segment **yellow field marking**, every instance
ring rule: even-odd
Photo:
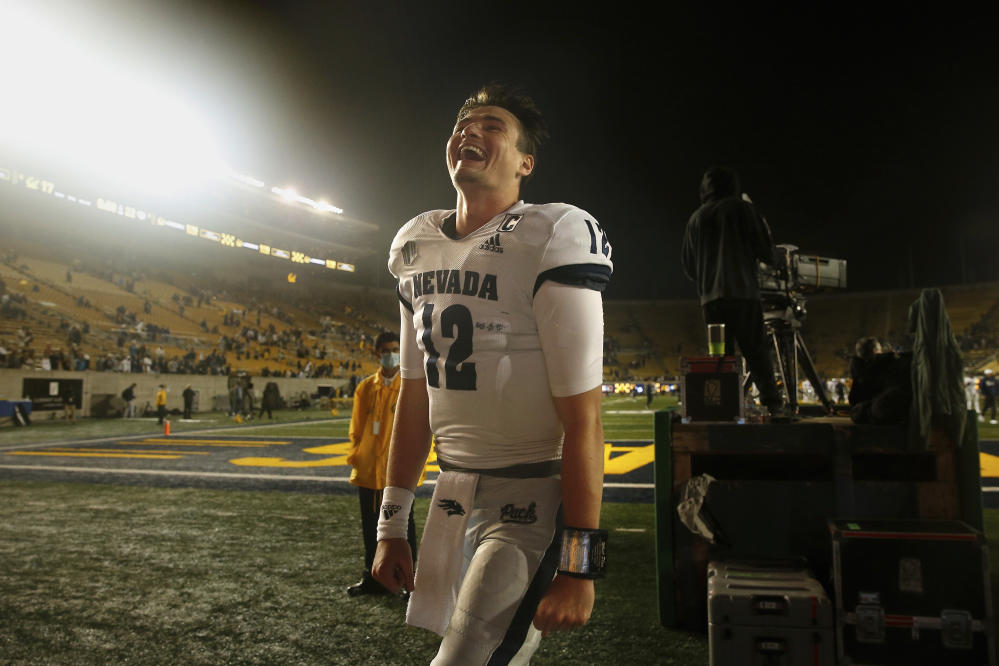
[[[315,447],[311,447],[303,449],[304,452],[322,455],[336,454],[339,455],[345,455],[349,454],[351,447],[351,442],[345,442],[333,443]]]
[[[230,463],[240,466],[263,467],[298,468],[330,467],[347,465],[347,458],[351,448],[351,442],[344,442],[334,443],[303,449],[305,453],[324,455],[336,454],[331,457],[309,460],[290,460],[278,457],[251,457],[232,459]]]
[[[188,443],[203,443],[234,444],[249,444],[262,446],[275,445],[286,445],[292,442],[285,440],[233,440],[211,439],[201,439],[165,437],[163,438],[150,438],[142,441],[146,442],[161,443],[173,442]]]
[[[285,444],[291,444],[291,442],[284,440],[256,439],[185,439],[181,437],[152,437],[141,441],[146,442],[151,442],[155,444],[164,444],[170,442],[174,442],[182,444],[203,444],[207,443],[216,444],[252,444],[256,446],[281,446]]]
[[[140,440],[136,443],[142,444],[165,445],[190,446],[222,447],[241,448],[258,448],[276,445],[285,445],[291,442],[248,443],[239,441],[203,440],[184,440],[162,439],[147,439],[145,440]]]
[[[616,446],[605,442],[604,449],[604,473],[614,475],[626,474],[654,462],[654,444],[642,446]],[[621,452],[622,451],[627,453],[611,457],[612,452]]]
[[[980,453],[980,460],[981,476],[989,478],[999,478],[999,456],[986,453]]]
[[[251,457],[235,459],[228,461],[237,466],[262,467],[297,468],[333,467],[346,465],[347,456],[339,456],[314,460],[297,461],[274,457],[269,458],[265,457]]]
[[[49,451],[72,452],[118,453],[146,454],[163,455],[169,454],[182,455],[211,455],[211,452],[183,451],[142,450],[120,449],[105,449],[83,448],[54,447],[47,449],[42,449]]]
[[[309,468],[347,466],[347,461],[352,445],[348,441],[327,444],[303,449],[303,452],[307,453],[330,456],[324,458],[312,460],[290,460],[279,457],[249,457],[230,459],[230,463],[239,466],[258,467],[299,468]],[[435,450],[431,449],[425,470],[429,472],[440,472],[439,466],[434,464],[437,459]]]
[[[306,468],[346,466],[351,447],[350,442],[339,442],[303,449],[305,453],[324,455],[329,457],[312,460],[290,460],[279,457],[249,457],[230,459],[230,463],[238,466],[249,467]],[[632,446],[616,446],[605,442],[605,474],[614,475],[623,475],[652,463],[654,458],[654,445]],[[436,450],[432,448],[425,467],[425,472],[439,472],[440,468],[437,462]],[[613,457],[611,453],[622,453]]]
[[[152,454],[126,454],[104,453],[79,453],[48,451],[13,451],[6,454],[13,455],[42,456],[82,457],[117,458],[162,459],[166,460],[179,459],[183,457],[182,455]]]

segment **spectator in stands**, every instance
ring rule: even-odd
[[[389,444],[393,427],[394,414],[401,386],[399,337],[396,333],[387,331],[379,335],[372,353],[380,362],[380,369],[363,380],[356,389],[349,431],[351,447],[347,461],[353,468],[349,482],[358,487],[365,558],[361,581],[347,587],[347,595],[383,594],[388,591],[372,577],[371,570],[377,546],[376,531],[386,480]],[[415,563],[417,547],[413,511],[411,506],[408,521],[407,538]]]
[[[135,414],[135,391],[136,383],[132,383],[131,385],[122,391],[121,397],[126,403],[124,418],[134,418]]]
[[[164,420],[167,414],[166,404],[167,400],[167,388],[165,384],[160,384],[157,392],[155,398],[156,411],[159,425],[164,425]]]
[[[18,327],[17,334],[20,347],[25,348],[29,347],[34,338],[33,334],[31,332],[30,328],[26,327]]]
[[[884,425],[901,425],[906,423],[912,402],[911,353],[896,355],[893,351],[882,352],[882,347],[875,337],[863,337],[855,345],[856,356],[851,360],[850,370],[852,384],[848,398],[851,418],[855,423],[868,423]]]
[[[997,425],[997,417],[996,413],[997,405],[997,397],[999,397],[999,380],[995,377],[992,368],[987,368],[982,378],[979,382],[979,390],[984,399],[984,404],[982,409],[981,420],[984,421],[985,415],[991,410],[990,424]]]

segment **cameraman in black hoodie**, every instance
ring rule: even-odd
[[[761,401],[772,415],[782,413],[783,401],[775,380],[769,345],[764,328],[758,281],[758,261],[773,265],[775,250],[769,228],[752,203],[740,196],[741,191],[736,171],[723,167],[711,167],[705,172],[700,185],[701,206],[693,213],[687,224],[682,245],[682,266],[687,277],[695,282],[707,324],[724,323],[726,355],[734,353],[734,340],[748,362],[751,378],[760,393]]]

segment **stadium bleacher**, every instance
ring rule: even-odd
[[[362,299],[357,293],[342,289],[335,298],[315,303],[297,303],[259,291],[252,294],[225,291],[198,302],[197,295],[214,294],[216,283],[200,283],[188,274],[162,266],[141,274],[98,273],[87,263],[53,256],[26,242],[18,247],[15,261],[0,264],[0,273],[9,294],[25,299],[26,320],[0,318],[0,338],[15,348],[18,328],[30,327],[36,358],[46,349],[68,351],[67,328],[90,328],[78,351],[90,355],[92,369],[99,358],[120,361],[128,348],[117,345],[120,336],[143,341],[149,354],[161,346],[164,360],[178,359],[193,351],[200,357],[217,348],[220,338],[239,341],[239,348],[224,353],[231,372],[298,374],[308,365],[311,373],[323,365],[347,363],[352,374],[372,373],[376,367],[364,347],[382,327],[395,327],[395,299],[391,290],[366,290]],[[703,322],[699,305],[693,300],[605,302],[607,339],[612,342],[604,368],[607,379],[644,380],[676,376],[680,357],[704,353]],[[859,293],[812,294],[802,334],[820,375],[827,378],[845,377],[855,340],[870,334],[902,349],[906,344],[909,306],[918,296],[918,289]],[[996,365],[996,325],[999,320],[999,284],[982,284],[941,288],[954,331],[960,337],[969,366],[975,370]],[[284,343],[276,346],[240,335],[248,328],[261,335],[271,329]],[[137,335],[131,316],[168,333]]]
[[[88,369],[105,369],[105,363],[117,369],[134,342],[138,342],[159,370],[191,353],[201,359],[224,344],[223,356],[229,372],[316,376],[324,371],[334,376],[367,374],[376,369],[366,347],[381,328],[397,325],[385,313],[394,311],[395,296],[390,292],[359,299],[346,292],[333,300],[324,301],[322,306],[297,304],[279,296],[256,291],[251,295],[223,291],[215,297],[216,283],[198,284],[187,274],[164,265],[142,273],[98,272],[91,267],[95,262],[53,256],[52,252],[24,242],[9,250],[8,260],[0,266],[6,292],[24,304],[24,319],[0,318],[0,340],[9,351],[18,351],[18,329],[28,328],[34,336],[23,361],[40,368],[45,351],[63,350],[89,359]],[[74,347],[67,335],[68,329],[87,330],[78,346]],[[133,371],[142,369],[141,357],[132,359]]]

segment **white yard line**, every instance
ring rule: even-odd
[[[89,439],[69,439],[0,446],[0,452],[69,444],[86,444],[113,441],[125,441],[153,437],[160,437],[164,436],[161,431],[131,435],[111,435]],[[192,435],[216,434],[234,431],[242,433],[246,430],[262,428],[290,427],[294,426],[330,423],[347,420],[347,416],[339,418],[308,421],[279,423],[254,426],[239,426],[231,427],[225,426],[193,430],[186,430],[175,432],[170,436],[181,437]]]
[[[280,427],[290,427],[308,425],[318,425],[330,423],[336,423],[350,420],[348,416],[328,419],[296,422],[237,426],[229,427],[227,426],[212,430],[213,433],[238,432],[243,432],[261,429],[266,429]],[[188,430],[183,434],[188,434]]]
[[[234,473],[214,472],[204,472],[180,470],[176,471],[122,468],[97,468],[66,466],[24,465],[0,465],[0,469],[45,471],[87,473],[186,477],[239,479],[250,480],[262,480],[314,481],[319,482],[344,483],[349,482],[349,477],[307,476],[295,475]]]

